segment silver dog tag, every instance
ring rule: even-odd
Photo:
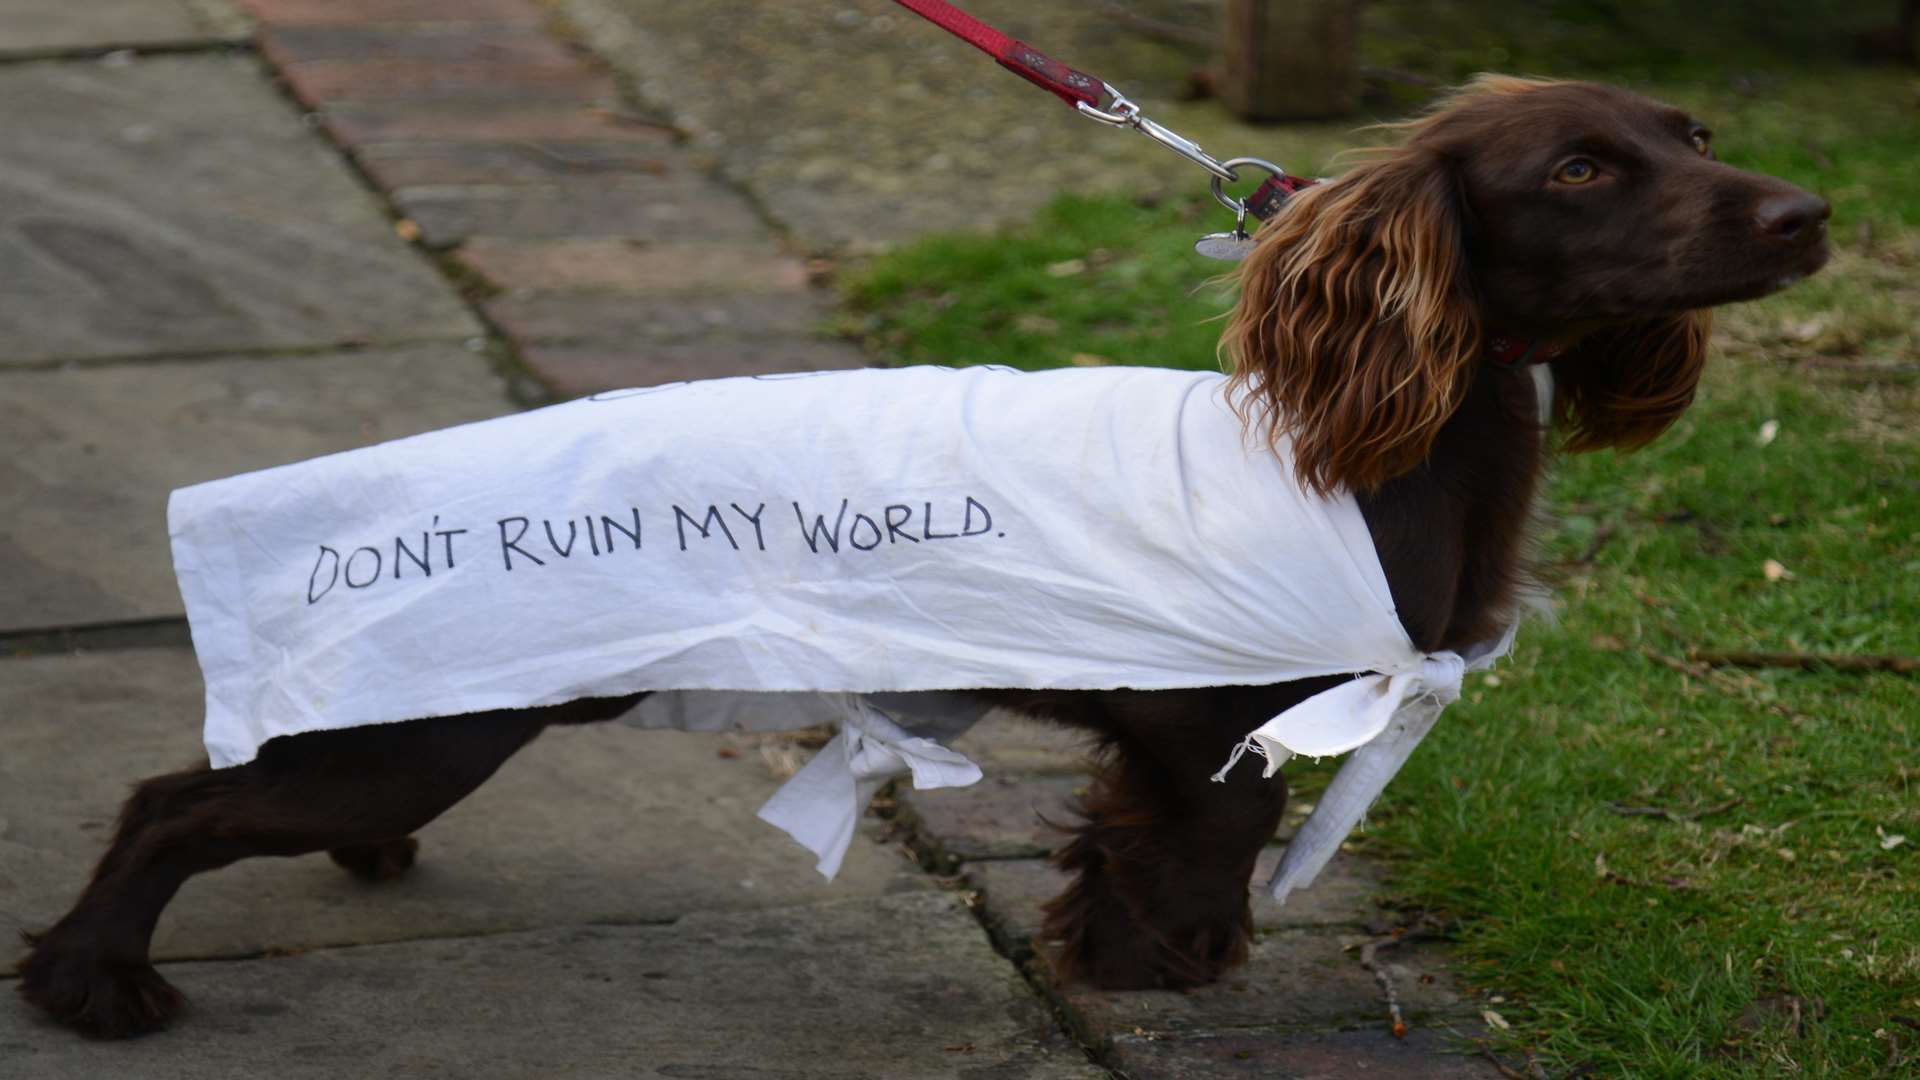
[[[1196,242],[1195,251],[1202,256],[1213,259],[1236,262],[1245,258],[1256,245],[1251,236],[1236,231],[1205,235]]]

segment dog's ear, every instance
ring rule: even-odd
[[[1221,350],[1232,371],[1234,403],[1251,430],[1270,445],[1290,439],[1297,476],[1307,488],[1326,495],[1342,488],[1367,491],[1418,466],[1466,392],[1481,343],[1480,320],[1464,262],[1460,200],[1448,164],[1431,151],[1403,148],[1328,183],[1299,192],[1260,232],[1257,245],[1239,270],[1240,298],[1223,334]]]
[[[1606,448],[1633,449],[1648,443],[1671,426],[1691,404],[1705,363],[1712,313],[1703,310],[1596,332],[1583,339],[1578,346],[1552,362],[1555,386],[1554,410],[1566,449],[1578,453]]]

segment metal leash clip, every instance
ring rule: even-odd
[[[1263,169],[1275,178],[1287,175],[1281,167],[1269,161],[1251,157],[1236,157],[1223,162],[1209,154],[1196,142],[1146,117],[1137,105],[1108,85],[1106,108],[1097,108],[1082,102],[1074,103],[1080,113],[1103,124],[1136,130],[1209,172],[1211,193],[1218,202],[1236,215],[1233,231],[1205,235],[1195,245],[1195,251],[1205,257],[1236,262],[1252,250],[1254,244],[1244,225],[1250,209],[1245,201],[1227,194],[1223,184],[1240,180],[1236,167],[1249,165]]]
[[[1244,226],[1250,209],[1246,200],[1228,195],[1224,190],[1222,178],[1215,176],[1210,182],[1210,190],[1216,201],[1236,214],[1235,227],[1231,232],[1208,234],[1195,243],[1195,251],[1206,258],[1237,262],[1245,258],[1254,248],[1255,242]],[[1222,163],[1227,170],[1242,166],[1254,166],[1265,170],[1273,177],[1278,178],[1286,175],[1283,169],[1268,160],[1242,156]]]
[[[1239,178],[1228,163],[1223,163],[1210,155],[1197,143],[1146,117],[1135,104],[1109,86],[1108,112],[1077,101],[1076,107],[1084,116],[1112,126],[1133,128],[1183,157],[1199,165],[1213,175],[1216,188],[1223,181],[1234,181]]]

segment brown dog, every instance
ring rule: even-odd
[[[1273,405],[1271,437],[1290,437],[1304,484],[1357,493],[1404,627],[1420,651],[1456,648],[1492,637],[1514,617],[1524,572],[1524,530],[1548,449],[1537,418],[1536,384],[1516,358],[1550,362],[1554,413],[1568,450],[1641,446],[1689,406],[1703,364],[1710,306],[1762,296],[1816,271],[1825,263],[1827,203],[1788,184],[1714,162],[1707,131],[1686,113],[1609,87],[1484,78],[1405,130],[1407,138],[1336,180],[1302,192],[1264,231],[1239,276],[1244,292],[1222,343],[1239,383]],[[127,1035],[165,1025],[182,999],[148,962],[148,941],[163,908],[188,877],[251,856],[325,851],[360,876],[390,877],[412,864],[415,832],[474,789],[546,726],[609,720],[633,704],[630,697],[298,735],[272,740],[250,764],[169,774],[143,782],[124,808],[115,837],[74,909],[32,943],[19,988],[28,1000],[89,1035]],[[987,691],[988,700],[1098,734],[1107,752],[1073,838],[1057,858],[1076,878],[1050,908],[1048,935],[1063,941],[1062,970],[1111,988],[1191,986],[1209,981],[1244,957],[1250,930],[1249,875],[1280,820],[1286,787],[1245,768],[1214,784],[1208,778],[1246,732],[1339,679],[1273,685],[1148,692]]]

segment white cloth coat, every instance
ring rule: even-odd
[[[979,688],[1154,689],[1265,683],[1349,673],[1362,676],[1296,706],[1248,736],[1274,769],[1288,753],[1335,754],[1368,742],[1409,702],[1443,703],[1457,695],[1465,662],[1455,654],[1421,655],[1405,635],[1356,502],[1303,492],[1283,457],[1248,443],[1218,374],[1122,367],[1022,373],[1006,369],[915,367],[707,381],[621,391],[178,490],[168,512],[177,573],[207,685],[206,747],[215,766],[243,763],[273,736],[642,691],[806,692],[821,696],[792,714],[803,725],[826,703],[848,723],[842,736],[770,804],[771,817],[820,855],[823,872],[838,866],[860,805],[882,777],[908,770],[919,784],[969,783],[980,774],[967,759],[906,731],[856,695]],[[678,710],[681,726],[718,726],[733,708],[721,697],[705,710],[682,695],[655,700],[653,722]]]

